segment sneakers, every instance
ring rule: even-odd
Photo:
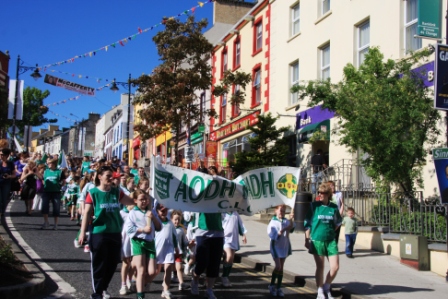
[[[206,291],[206,298],[211,299],[217,299],[217,298],[214,294],[213,289],[209,288]]]
[[[54,230],[58,230],[58,225],[56,224],[54,224],[53,228]]]
[[[222,283],[223,286],[226,287],[231,287],[232,285],[230,282],[228,277],[221,277]]]
[[[186,290],[190,287],[185,283],[181,283],[178,285],[178,289],[181,290]]]
[[[284,296],[284,294],[281,288],[278,288],[277,291],[277,297],[279,297],[283,298]]]
[[[199,295],[199,290],[198,283],[193,280],[191,282],[191,294],[194,295]]]
[[[186,265],[185,263],[184,269],[184,273],[185,275],[189,275],[190,266],[191,265],[187,263]]]
[[[275,285],[269,285],[268,287],[269,291],[272,296],[277,296],[277,290]]]
[[[125,295],[129,293],[128,287],[126,285],[122,285],[119,291],[120,296],[121,295]]]
[[[90,251],[89,245],[85,245],[84,247],[84,251],[85,253],[89,253]]]
[[[171,299],[171,293],[168,291],[163,291],[161,295],[161,297],[167,299]]]
[[[81,248],[82,247],[81,243],[80,245],[77,239],[74,239],[74,247],[77,248]]]
[[[336,299],[331,295],[331,291],[327,291],[329,292],[325,292],[325,295],[327,299]]]
[[[48,229],[49,228],[49,224],[50,223],[46,222],[42,225],[41,229],[43,230],[44,229]]]
[[[105,290],[104,289],[102,296],[103,299],[110,299],[111,297],[110,293],[109,293]]]
[[[326,298],[325,294],[321,293],[318,293],[316,299],[326,299]]]

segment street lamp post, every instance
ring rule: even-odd
[[[16,128],[15,123],[16,125],[17,109],[17,105],[19,94],[19,81],[19,75],[24,73],[29,70],[34,70],[30,77],[32,77],[36,80],[37,80],[42,77],[40,73],[39,72],[39,68],[37,64],[36,63],[36,67],[33,67],[23,66],[23,60],[20,59],[20,55],[19,54],[17,59],[16,78],[16,88],[15,92],[14,103],[12,119],[12,134],[11,149],[14,150],[15,148],[15,143]]]
[[[131,146],[130,141],[130,128],[131,114],[130,110],[131,104],[131,84],[133,87],[137,86],[133,83],[131,83],[131,74],[129,74],[129,77],[128,82],[117,82],[115,78],[114,79],[112,83],[112,85],[110,89],[115,92],[119,90],[120,89],[116,86],[119,85],[129,89],[128,90],[128,101],[127,122],[127,153],[128,165],[129,163],[129,155]]]

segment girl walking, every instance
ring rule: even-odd
[[[292,220],[294,216],[292,212],[290,220],[285,218],[286,205],[278,205],[275,209],[275,215],[271,220],[267,228],[267,232],[270,239],[270,251],[275,264],[271,279],[271,282],[268,288],[272,296],[283,297],[285,296],[281,288],[283,276],[284,262],[285,264],[286,257],[292,254],[291,245],[289,238],[289,233],[293,231],[295,226]]]

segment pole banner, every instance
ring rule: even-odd
[[[213,176],[199,172],[167,164],[162,164],[157,159],[153,158],[151,163],[154,171],[151,175],[151,184],[153,186],[155,200],[169,208],[192,212],[219,213],[235,211],[241,214],[250,215],[262,210],[282,204],[294,207],[297,190],[298,180],[300,176],[300,169],[286,166],[261,168],[244,173],[232,181],[219,176]]]
[[[95,88],[89,87],[84,86],[67,80],[46,74],[44,80],[45,83],[59,87],[65,88],[65,89],[77,92],[81,94],[91,96],[95,96]]]
[[[441,204],[448,204],[448,148],[439,148],[433,150],[433,157],[439,186],[439,190],[441,195]]]

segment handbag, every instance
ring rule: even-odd
[[[18,179],[19,178],[16,178],[11,181],[11,189],[9,190],[14,191],[20,191],[21,187],[21,185]]]

